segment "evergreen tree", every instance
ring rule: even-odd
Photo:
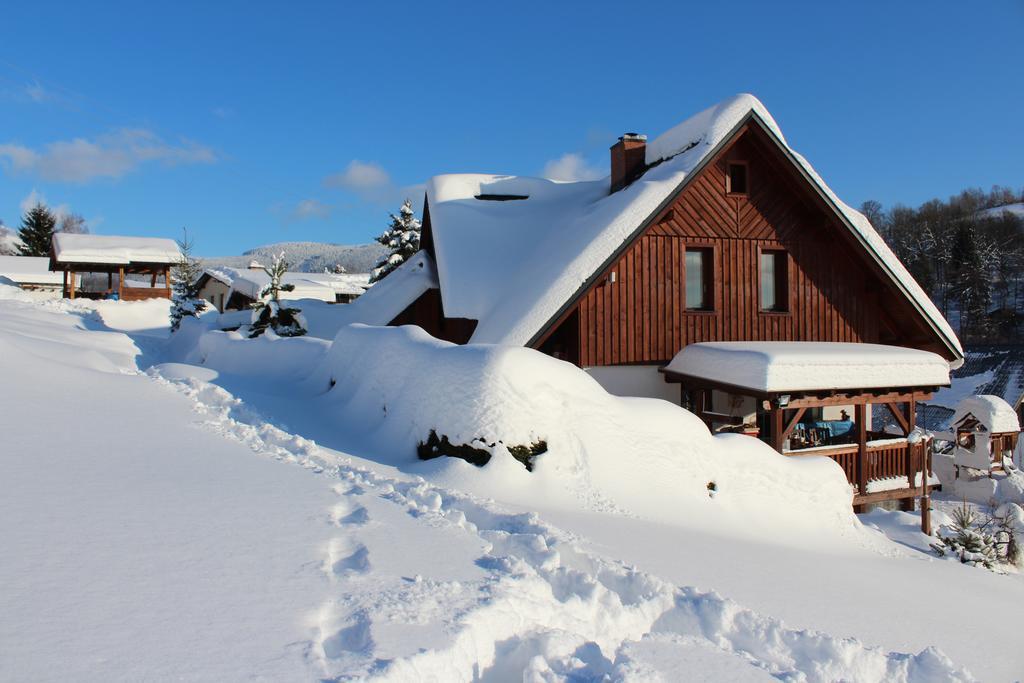
[[[24,256],[48,256],[50,251],[52,238],[55,231],[56,220],[54,215],[43,203],[38,203],[27,211],[23,217],[21,226],[19,230],[19,237],[22,242],[20,253]]]
[[[398,215],[390,214],[391,224],[385,232],[376,238],[378,242],[388,248],[389,252],[378,263],[371,273],[370,283],[374,283],[382,279],[416,253],[419,249],[421,233],[421,222],[415,218],[410,199],[405,199]]]
[[[981,335],[985,332],[988,311],[991,301],[991,282],[986,261],[982,254],[983,249],[972,225],[965,222],[958,225],[953,248],[953,281],[955,292],[960,303],[960,313],[961,317],[960,332],[961,336],[968,337]]]
[[[198,260],[193,256],[193,243],[185,230],[182,239],[177,241],[181,254],[180,258],[171,269],[172,291],[171,331],[178,329],[184,317],[195,316],[206,309],[208,303],[199,297],[199,279],[202,274],[202,267]]]
[[[280,292],[294,291],[294,285],[289,283],[281,283],[289,265],[282,253],[274,256],[272,266],[263,268],[270,278],[270,283],[260,292],[260,300],[253,304],[252,320],[249,330],[249,338],[256,338],[270,328],[279,336],[284,337],[302,336],[306,334],[306,325],[300,309],[283,306],[280,301]]]

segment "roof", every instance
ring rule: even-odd
[[[49,258],[45,257],[11,256],[0,256],[0,274],[15,283],[23,284],[63,285],[63,273],[50,271],[49,266]]]
[[[690,344],[678,353],[666,367],[665,371],[764,392],[785,392],[893,387],[920,387],[945,385],[949,383],[949,363],[938,354],[909,348],[874,344],[823,342],[759,342],[710,342]]]
[[[757,122],[774,138],[901,291],[905,294],[956,358],[962,355],[960,343],[949,324],[863,215],[841,202],[804,158],[792,151],[766,108],[752,95],[740,94],[705,110],[649,142],[646,149],[647,172],[623,190],[609,194],[609,178],[576,183],[501,175],[464,174],[435,176],[425,190],[445,316],[478,320],[471,342],[523,345],[531,344],[617,253],[747,121]]]
[[[155,264],[172,264],[177,262],[182,255],[175,240],[165,238],[137,237],[62,233],[54,233],[52,245],[55,263],[70,264],[98,264],[127,265],[136,263]]]
[[[955,410],[950,423],[956,425],[969,416],[974,418],[991,433],[1019,432],[1020,428],[1017,416],[1012,407],[1000,397],[991,395],[974,395],[960,401]]]
[[[333,302],[336,294],[361,295],[369,285],[369,274],[342,274],[286,272],[281,283],[293,285],[294,290],[282,294],[287,299],[313,298]],[[262,291],[270,282],[270,276],[262,269],[245,269],[225,267],[207,268],[204,273],[228,286],[233,292],[237,292],[251,299],[258,299]]]

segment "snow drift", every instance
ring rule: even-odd
[[[727,527],[740,534],[766,523],[793,529],[853,530],[858,528],[851,510],[851,491],[840,468],[826,458],[785,458],[755,439],[739,435],[713,437],[698,417],[662,399],[612,397],[586,373],[570,364],[526,348],[494,345],[456,345],[435,339],[417,327],[383,328],[354,325],[341,328],[320,366],[308,379],[311,389],[321,391],[338,430],[358,431],[375,452],[392,454],[394,466],[406,467],[416,462],[416,448],[432,431],[454,443],[489,449],[493,457],[482,470],[450,457],[419,466],[427,477],[525,504],[542,499],[545,505],[579,506],[582,497],[590,508],[619,509],[668,522]],[[510,456],[508,448],[544,441],[548,450],[536,458],[532,474]]]

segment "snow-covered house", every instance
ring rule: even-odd
[[[48,257],[10,256],[0,255],[0,275],[15,283],[23,289],[56,292],[61,292],[63,285],[63,277],[62,273],[51,271]]]
[[[253,264],[248,268],[213,267],[205,270],[199,281],[199,296],[210,303],[221,313],[231,310],[247,310],[259,297],[261,292],[269,283],[270,279],[265,270],[257,264]],[[369,286],[369,274],[287,272],[282,279],[282,283],[293,285],[292,291],[282,293],[282,298],[287,300],[314,299],[330,303],[348,303],[361,295]]]
[[[73,299],[77,296],[102,296],[116,293],[121,300],[137,300],[155,298],[171,298],[170,267],[182,258],[180,250],[175,240],[162,238],[62,233],[55,233],[52,240],[49,264],[50,270],[63,272],[62,285],[65,296]],[[101,286],[85,293],[77,289],[76,274],[99,273],[107,275],[105,289]],[[116,290],[113,283],[115,274],[118,280]]]
[[[916,403],[947,383],[950,364],[958,364],[964,355],[956,333],[866,219],[835,196],[809,163],[789,147],[774,119],[753,95],[737,95],[682,122],[653,140],[627,133],[611,149],[610,175],[602,180],[572,183],[504,175],[440,175],[427,182],[420,258],[397,270],[419,284],[402,288],[404,307],[390,324],[418,324],[433,335],[456,342],[527,345],[583,367],[612,393],[662,397],[688,405],[713,428],[756,432],[783,452],[810,446],[843,464],[861,504],[902,497],[910,502],[920,491],[923,450],[870,431],[870,404],[885,404],[908,436]],[[783,368],[781,381],[766,383],[780,368],[800,366],[801,360],[813,356],[816,360],[796,379]],[[719,358],[713,365],[676,357],[698,344],[716,345],[692,353]],[[738,378],[731,370],[741,364],[750,371]]]

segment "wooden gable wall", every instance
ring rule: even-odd
[[[766,340],[894,343],[924,348],[949,356],[915,310],[885,277],[789,162],[758,127],[750,126],[700,172],[591,288],[561,324],[578,326],[578,363],[583,366],[668,362],[683,346],[693,342]],[[759,252],[764,249],[784,249],[788,254],[788,312],[761,312],[759,302]],[[713,249],[713,311],[687,311],[685,305],[684,253],[688,246]],[[749,196],[731,196],[726,193],[727,162],[739,160],[749,162]],[[565,330],[554,330],[564,338]]]

